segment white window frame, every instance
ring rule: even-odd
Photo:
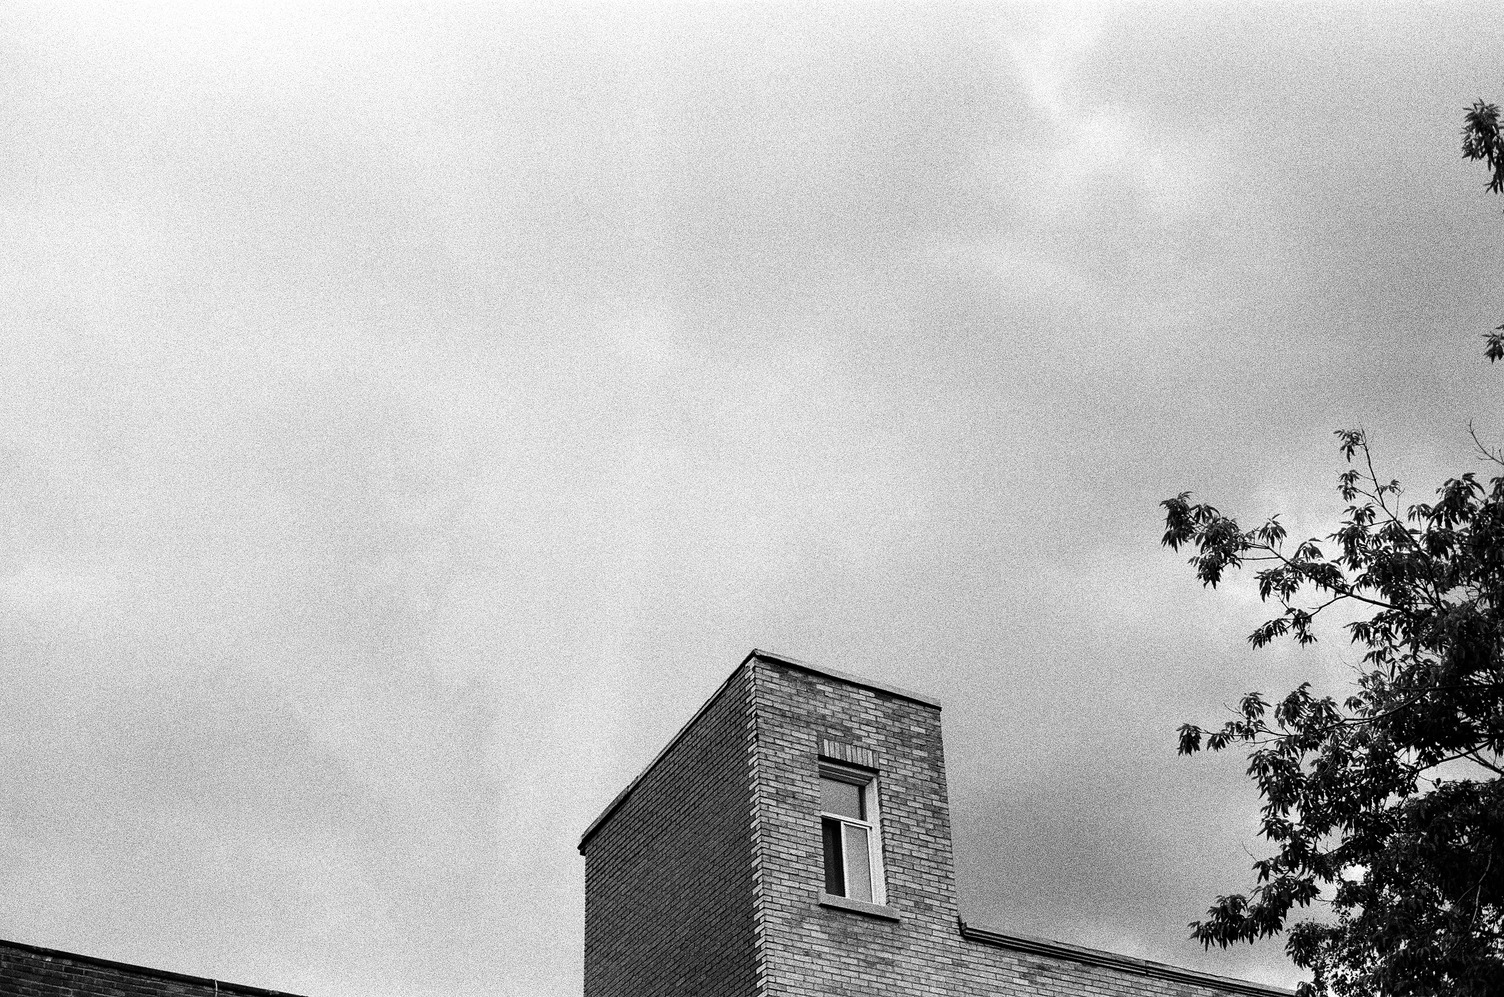
[[[868,818],[864,821],[845,815],[827,812],[822,809],[820,813],[821,823],[827,818],[848,825],[864,828],[868,831],[869,874],[871,878],[871,904],[886,905],[886,894],[879,799],[879,781],[875,773],[822,762],[819,766],[819,776],[823,779],[830,779],[858,786],[862,793],[862,808]],[[846,899],[858,899],[851,897],[852,872],[843,828],[840,839],[843,877]],[[822,869],[824,844],[822,831]]]

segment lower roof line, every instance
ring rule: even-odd
[[[39,955],[49,960],[65,960],[95,966],[99,966],[160,979],[214,988],[215,992],[242,995],[246,997],[299,997],[286,992],[157,969],[23,943],[0,939],[0,951],[7,948]]]
[[[1097,965],[1146,976],[1215,988],[1226,992],[1261,997],[1293,997],[1294,992],[1283,988],[1236,979],[1118,954],[1050,940],[1006,933],[973,926],[958,918],[962,938],[1002,948],[1054,957],[1092,965]]]

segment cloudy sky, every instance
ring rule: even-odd
[[[1261,608],[1246,587],[1207,593],[1159,542],[1158,500],[1187,488],[1251,518],[1282,510],[1294,534],[1329,530],[1336,509],[1334,428],[1362,425],[1415,501],[1471,462],[1466,425],[1501,440],[1500,377],[1481,360],[1481,334],[1501,320],[1501,202],[1458,152],[1462,109],[1476,98],[1503,99],[1504,18],[1491,6],[769,6],[341,9],[211,4],[173,7],[7,7],[0,31],[0,937],[317,996],[578,995],[581,981],[583,828],[754,645],[916,688],[943,700],[963,916],[973,922],[1276,983],[1293,983],[1278,944],[1205,955],[1184,925],[1246,879],[1257,809],[1238,758],[1177,760],[1175,726],[1213,720],[1246,688],[1339,687],[1354,656],[1335,638],[1314,651],[1246,649]]]

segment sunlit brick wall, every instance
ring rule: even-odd
[[[753,676],[757,717],[763,931],[769,995],[949,993],[946,975],[959,954],[957,921],[939,710],[934,707],[774,662],[758,660]],[[820,906],[822,849],[819,820],[819,760],[822,741],[848,749],[864,749],[877,767],[887,904],[902,920],[890,921]]]

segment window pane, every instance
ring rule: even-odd
[[[821,777],[821,807],[824,812],[845,816],[860,820],[866,819],[863,805],[864,787],[848,782]]]
[[[847,824],[843,826],[847,857],[849,889],[846,894],[849,898],[871,902],[872,898],[871,869],[868,842],[868,830],[862,827]]]
[[[822,832],[824,847],[824,864],[825,892],[834,895],[845,896],[842,844],[841,822],[831,818],[822,818]]]

